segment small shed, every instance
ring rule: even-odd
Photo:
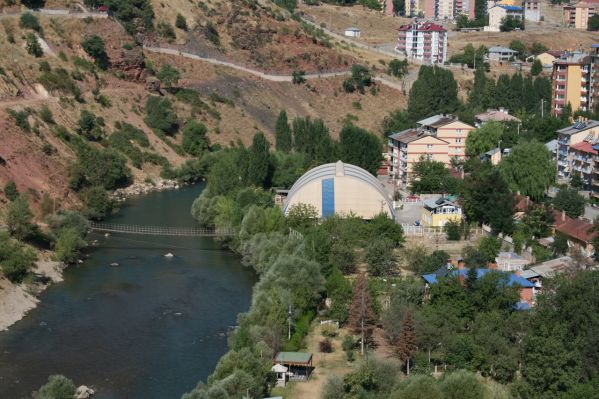
[[[288,369],[287,374],[290,380],[306,380],[310,375],[313,369],[312,360],[312,354],[303,352],[278,352],[271,362],[276,366],[279,365]],[[282,370],[282,367],[278,367],[279,370]]]
[[[357,38],[361,36],[361,30],[358,28],[353,27],[349,27],[345,29],[344,34],[347,37],[353,37]]]

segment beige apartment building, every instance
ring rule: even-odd
[[[561,114],[565,106],[569,103],[573,112],[579,110],[586,111],[591,109],[592,67],[592,57],[584,53],[571,53],[559,59],[556,59],[553,64],[552,83],[552,101],[551,105],[552,113],[557,116]]]
[[[566,26],[577,29],[588,30],[588,20],[596,13],[599,6],[599,2],[583,1],[577,3],[564,5],[563,8],[563,19]]]
[[[466,155],[465,150],[466,139],[469,133],[476,128],[464,123],[450,115],[437,115],[417,122],[417,127],[405,130],[391,135],[388,142],[389,160],[389,175],[405,187],[411,179],[413,165],[423,157],[427,159],[444,163],[447,167],[451,167],[451,158],[464,159]]]

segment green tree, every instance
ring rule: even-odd
[[[259,187],[266,187],[269,181],[271,174],[271,168],[272,164],[269,149],[269,144],[263,133],[259,132],[254,135],[252,145],[249,149],[248,176],[251,184],[253,184]]]
[[[458,109],[459,105],[457,94],[457,84],[451,71],[437,66],[421,66],[419,71],[418,78],[414,83],[410,92],[407,110],[412,120],[417,120],[440,113],[450,113],[454,112]]]
[[[444,226],[443,228],[446,235],[447,240],[454,241],[459,241],[461,237],[460,231],[461,227],[461,223],[457,220],[449,220]]]
[[[464,181],[462,193],[464,210],[468,220],[475,222],[489,224],[495,232],[501,232],[510,234],[513,230],[514,199],[505,181],[500,173],[489,164],[480,164]]]
[[[420,193],[424,194],[433,193],[450,193],[456,189],[456,182],[443,162],[425,159],[422,156],[419,161],[414,164],[412,170],[412,178],[410,182],[410,190],[414,193]]]
[[[40,399],[72,399],[75,395],[76,389],[73,381],[61,375],[53,375],[48,378],[48,382],[40,388],[39,393]]]
[[[192,120],[183,128],[182,148],[185,152],[193,156],[199,157],[209,149],[209,140],[207,136],[207,129],[205,125],[200,122],[194,121]]]
[[[144,121],[150,128],[155,129],[166,134],[174,135],[178,128],[177,114],[175,112],[169,99],[156,96],[149,96],[146,103],[146,111],[147,115]]]
[[[19,197],[19,193],[17,188],[15,182],[11,180],[10,180],[5,184],[4,188],[4,192],[5,196],[9,201],[13,201],[17,199]]]
[[[157,74],[157,76],[161,83],[165,85],[169,89],[176,85],[180,79],[181,76],[178,70],[167,63],[164,63],[161,67]]]
[[[365,249],[364,259],[368,266],[368,271],[371,276],[389,276],[393,274],[396,266],[396,258],[394,252],[394,245],[391,240],[383,238],[378,238],[370,242]]]
[[[388,73],[393,76],[400,78],[404,76],[407,73],[408,69],[408,61],[406,60],[400,60],[394,59],[388,63]]]
[[[379,213],[368,223],[368,230],[372,237],[384,238],[391,241],[394,246],[399,246],[405,241],[403,229],[401,225],[397,223],[385,213]]]
[[[317,164],[329,162],[336,160],[336,148],[329,134],[329,131],[322,119],[312,120],[308,117],[304,118],[295,118],[293,122],[293,143],[295,151],[304,154],[308,163],[315,163]]]
[[[517,18],[510,15],[508,15],[508,16],[502,19],[500,27],[501,32],[509,32],[517,29],[522,30],[524,30],[524,22],[521,18]]]
[[[414,122],[406,111],[397,109],[385,116],[382,123],[382,127],[384,132],[386,136],[395,133],[411,128],[414,124]]]
[[[469,157],[477,157],[494,148],[498,147],[504,132],[504,126],[502,123],[494,121],[487,122],[479,128],[469,133],[466,140],[466,152]]]
[[[291,129],[289,125],[287,115],[285,110],[281,110],[277,119],[275,129],[276,149],[285,153],[291,152],[292,148],[292,138]]]
[[[42,28],[37,17],[33,14],[30,12],[26,12],[22,14],[21,13],[19,25],[24,29],[31,29],[41,34],[42,32]]]
[[[579,190],[583,189],[584,185],[584,181],[581,176],[582,175],[578,172],[574,171],[571,173],[570,186],[575,189]]]
[[[85,241],[81,237],[80,232],[75,229],[71,228],[60,231],[54,249],[54,259],[67,264],[73,264],[79,259],[79,251],[85,245]]]
[[[532,76],[536,76],[540,74],[543,70],[543,68],[542,64],[539,59],[535,59],[531,67],[531,74]]]
[[[488,85],[493,80],[488,79],[485,73],[484,68],[478,67],[475,72],[474,83],[472,89],[469,94],[468,102],[470,106],[476,108],[480,109],[484,109],[488,107],[490,103],[489,99],[487,98],[489,90]]]
[[[561,211],[565,211],[569,217],[576,218],[584,214],[586,202],[585,198],[579,194],[577,190],[572,188],[566,187],[562,187],[558,192],[552,202],[555,208]]]
[[[86,36],[81,44],[82,47],[87,54],[94,59],[96,64],[100,69],[105,70],[109,67],[110,61],[105,48],[105,44],[102,38],[97,35],[92,35],[90,36]]]
[[[599,14],[595,14],[589,18],[588,21],[588,30],[591,31],[599,31]]]
[[[363,129],[347,123],[341,130],[339,141],[339,156],[343,161],[360,167],[368,171],[373,175],[376,176],[378,170],[381,165],[382,157],[382,143],[376,136]]]
[[[35,232],[37,227],[33,222],[33,214],[29,206],[28,200],[26,196],[21,195],[9,204],[6,218],[6,222],[9,233],[17,239],[22,240],[30,236]]]
[[[33,56],[38,58],[43,56],[44,52],[41,46],[35,33],[29,32],[26,35],[26,48],[28,53]]]
[[[291,206],[287,212],[286,219],[288,226],[301,232],[307,232],[309,228],[315,225],[318,221],[318,210],[314,206],[310,204],[298,203]]]
[[[500,173],[513,191],[519,191],[522,195],[529,196],[534,199],[537,200],[542,198],[546,190],[555,180],[555,164],[550,153],[547,149],[544,144],[533,141],[531,142],[523,142],[513,147],[510,155],[502,160],[499,166]]]
[[[30,249],[26,247],[17,241],[12,239],[5,233],[0,233],[0,267],[5,277],[10,281],[14,283],[19,283],[23,281],[36,258],[36,254]]]
[[[298,85],[300,85],[306,82],[305,73],[305,71],[301,70],[296,70],[292,72],[292,83]]]

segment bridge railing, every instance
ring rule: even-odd
[[[101,223],[93,222],[89,224],[92,230],[111,233],[117,233],[160,236],[185,236],[189,237],[210,236],[229,236],[234,234],[234,230],[230,229],[225,229],[185,227],[153,226],[118,224]]]

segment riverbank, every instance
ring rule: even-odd
[[[158,178],[160,179],[144,182],[131,184],[130,186],[114,190],[111,194],[112,198],[118,202],[122,202],[130,198],[149,194],[153,192],[157,192],[169,190],[175,190],[184,186],[184,185],[175,180],[164,179]]]
[[[63,281],[63,272],[66,266],[60,262],[48,261],[38,261],[35,268],[32,271],[36,274],[44,277],[49,281],[45,283],[40,282],[15,284],[11,282],[4,277],[0,275],[0,331],[6,331],[11,326],[25,317],[27,313],[36,307],[40,301],[37,296],[46,289],[53,283]]]

